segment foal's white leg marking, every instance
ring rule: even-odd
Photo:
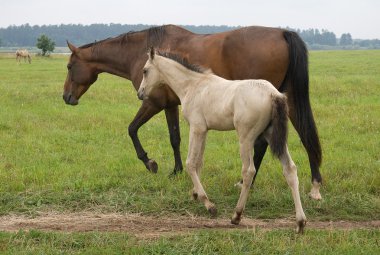
[[[252,156],[253,144],[252,139],[247,139],[247,137],[240,137],[240,154],[242,162],[242,175],[243,181],[240,196],[236,207],[235,212],[231,220],[231,224],[239,224],[241,219],[241,215],[245,207],[246,202],[249,194],[250,188],[254,175],[256,171],[254,165]]]
[[[287,145],[286,148],[285,152],[280,158],[283,168],[283,173],[289,186],[291,189],[292,194],[295,205],[296,214],[297,228],[297,233],[302,233],[306,223],[306,217],[303,210],[300,197],[299,190],[299,183],[297,173],[297,169],[293,161],[292,160],[288,150]]]
[[[321,200],[322,198],[322,197],[319,190],[320,190],[320,183],[319,183],[315,181],[314,181],[312,185],[313,185],[311,190],[309,194],[310,197],[315,200]]]
[[[203,162],[203,156],[207,131],[206,129],[198,129],[190,126],[189,144],[189,148],[188,155],[186,162],[186,168],[192,180],[194,186],[193,193],[194,198],[198,198],[202,202],[203,202],[206,208],[211,214],[212,216],[216,216],[217,211],[214,204],[210,202],[204,189],[202,185],[198,174]]]

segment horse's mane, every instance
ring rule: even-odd
[[[188,62],[187,58],[184,58],[176,54],[175,54],[168,52],[162,52],[158,51],[157,53],[158,55],[163,57],[168,58],[180,64],[186,68],[192,71],[199,73],[212,73],[210,69],[202,67],[203,66],[198,65]]]
[[[130,31],[126,33],[121,34],[115,37],[111,37],[98,41],[94,41],[96,42],[86,44],[79,47],[81,49],[89,48],[95,46],[104,42],[111,39],[120,40],[120,44],[122,45],[126,44],[128,40],[128,36],[131,35],[141,33],[147,33],[147,48],[151,47],[151,46],[155,47],[160,46],[165,36],[167,24],[163,26],[151,27],[150,28],[139,31]]]

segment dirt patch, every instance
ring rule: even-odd
[[[195,230],[206,229],[248,229],[282,229],[286,228],[291,229],[295,229],[295,221],[291,219],[270,219],[266,220],[256,219],[244,218],[239,226],[232,225],[229,219],[211,219],[202,217],[182,216],[169,217],[153,216],[144,216],[137,214],[114,214],[78,213],[58,214],[60,213],[44,213],[37,217],[31,218],[13,215],[0,217],[0,231],[15,232],[21,229],[26,230],[34,229],[45,231],[82,232],[96,231],[105,232],[124,232],[132,234],[139,238],[155,238],[164,235],[175,235],[188,233]],[[380,221],[369,221],[363,222],[341,221],[330,222],[322,221],[307,222],[306,229],[343,229],[380,228]]]

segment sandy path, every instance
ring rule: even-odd
[[[21,229],[26,230],[35,229],[44,231],[83,232],[95,231],[108,232],[124,232],[129,233],[141,238],[153,238],[165,235],[174,235],[187,233],[195,230],[206,229],[253,229],[257,228],[264,229],[295,229],[295,221],[291,219],[270,219],[266,220],[256,219],[244,218],[239,226],[230,224],[230,220],[221,218],[211,219],[202,217],[182,216],[169,217],[153,216],[144,216],[137,214],[99,214],[86,212],[78,213],[61,214],[57,213],[45,213],[33,218],[12,215],[0,217],[0,231],[14,232]],[[359,222],[347,221],[336,221],[332,222],[320,221],[308,222],[305,229],[350,229],[371,228],[380,229],[380,220],[374,221]]]

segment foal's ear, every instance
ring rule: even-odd
[[[155,50],[153,46],[151,46],[148,53],[150,61],[151,60],[153,60],[155,55]]]

